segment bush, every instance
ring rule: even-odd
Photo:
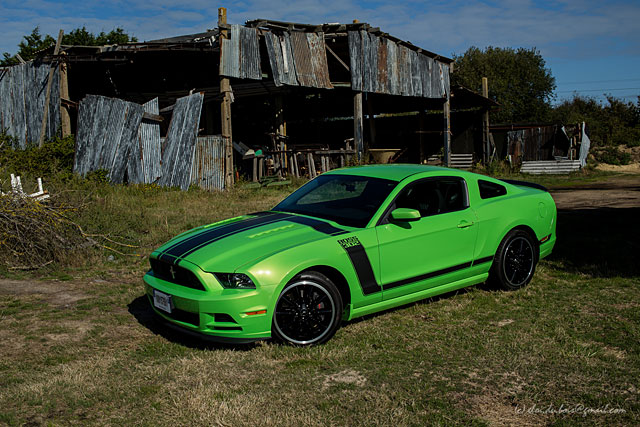
[[[593,153],[595,157],[598,162],[606,163],[613,165],[626,165],[630,163],[631,159],[631,154],[620,151],[615,147],[606,147]]]
[[[17,175],[25,175],[41,177],[50,177],[54,175],[71,176],[73,167],[75,142],[73,136],[64,137],[64,138],[57,137],[45,142],[42,148],[36,147],[31,147],[24,150],[16,150],[11,147],[12,137],[0,133],[0,166],[8,173],[13,173]]]

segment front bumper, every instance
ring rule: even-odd
[[[269,310],[269,303],[273,289],[269,287],[252,290],[223,289],[203,291],[192,289],[171,283],[156,277],[150,272],[144,276],[145,290],[152,308],[162,319],[184,331],[204,337],[208,337],[221,342],[250,342],[271,337],[271,322],[272,314]],[[171,296],[172,307],[171,314],[158,308],[153,305],[153,295],[154,289]],[[260,314],[246,314],[264,311]]]

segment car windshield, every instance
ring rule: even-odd
[[[274,211],[297,213],[316,217],[331,220],[343,225],[362,228],[366,226],[382,203],[397,184],[397,182],[384,179],[360,176],[344,175],[332,175],[322,175],[311,181],[292,194],[275,207]]]

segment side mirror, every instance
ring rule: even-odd
[[[418,210],[406,208],[397,208],[391,212],[391,219],[398,221],[412,221],[419,220],[421,217],[420,213]]]

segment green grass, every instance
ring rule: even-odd
[[[633,245],[640,240],[638,227],[629,227],[638,217],[639,208],[564,212],[559,213],[558,243],[553,255],[540,263],[532,284],[518,292],[501,292],[479,286],[346,323],[327,345],[309,348],[286,347],[267,342],[238,347],[208,344],[168,331],[155,322],[142,289],[141,276],[147,267],[146,260],[124,255],[107,262],[108,250],[97,250],[86,259],[42,273],[51,292],[47,293],[27,280],[20,294],[0,291],[0,424],[234,425],[263,424],[288,425],[543,425],[637,425],[640,421],[640,273]],[[110,187],[99,184],[73,183],[69,200],[87,199],[88,205],[77,219],[91,232],[105,233],[141,247],[130,251],[143,255],[172,235],[206,222],[271,207],[291,189],[233,190],[227,193],[182,192],[142,187]],[[592,177],[532,178],[545,185],[567,187],[593,183]],[[583,414],[580,408],[620,410],[618,414]],[[617,179],[609,175],[598,175],[597,179]],[[535,413],[550,409],[566,413]]]

